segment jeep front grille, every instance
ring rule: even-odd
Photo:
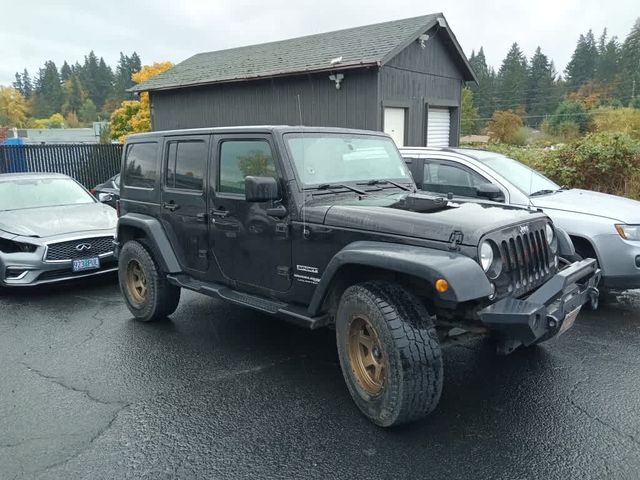
[[[554,256],[549,247],[546,238],[544,228],[538,229],[532,229],[527,233],[516,233],[509,237],[504,238],[498,242],[503,268],[497,283],[498,289],[507,292],[513,296],[519,296],[538,287],[543,283],[554,273],[556,268]]]
[[[110,235],[105,237],[85,238],[55,243],[52,243],[48,245],[45,257],[45,261],[64,261],[82,258],[93,257],[113,253],[114,247],[113,242],[114,238]]]

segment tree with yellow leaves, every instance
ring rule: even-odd
[[[19,91],[12,87],[4,86],[0,86],[0,126],[15,127],[23,127],[26,123],[29,110],[29,106],[26,100]]]
[[[126,136],[133,133],[147,132],[151,130],[149,96],[148,92],[141,92],[139,100],[125,100],[121,104],[111,115],[111,137],[119,140],[120,143],[124,143]],[[141,70],[132,74],[132,80],[136,83],[141,83],[167,70],[174,65],[170,62],[162,62],[143,66]]]

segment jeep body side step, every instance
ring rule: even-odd
[[[237,305],[249,307],[255,310],[280,317],[292,323],[305,328],[314,329],[327,325],[330,321],[329,316],[325,314],[313,317],[309,316],[305,308],[266,298],[260,296],[237,291],[227,286],[215,283],[201,281],[184,274],[171,274],[166,276],[169,282],[177,286],[213,297],[221,299]]]

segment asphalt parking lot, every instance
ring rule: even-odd
[[[113,277],[49,289],[0,292],[0,478],[92,478],[562,478],[639,478],[640,466],[640,293],[622,295],[617,303],[595,313],[585,312],[571,331],[545,346],[498,358],[485,340],[447,349],[445,353],[445,388],[436,414],[421,422],[393,430],[378,429],[361,416],[351,401],[337,363],[333,330],[306,331],[260,314],[188,292],[171,320],[151,325],[134,322],[121,300]]]

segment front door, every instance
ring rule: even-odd
[[[272,202],[258,203],[246,202],[244,194],[244,176],[271,176],[278,178],[274,146],[269,135],[251,135],[227,135],[214,137],[214,194],[210,204],[211,249],[217,261],[217,266],[226,281],[234,281],[268,290],[282,292],[289,289],[291,282],[291,243],[288,227],[288,218],[278,218],[268,215],[267,209],[273,207]]]
[[[398,147],[401,147],[405,145],[405,124],[406,108],[386,107],[384,109],[384,116],[383,121],[384,125],[383,129],[395,142]]]
[[[164,145],[163,167],[161,219],[173,248],[184,271],[198,277],[202,277],[209,267],[208,256],[208,234],[206,184],[209,149],[209,135],[204,135],[166,137]]]

